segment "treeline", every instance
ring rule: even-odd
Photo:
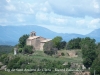
[[[71,50],[72,49],[81,49],[82,50],[82,54],[83,62],[84,66],[88,69],[90,68],[91,75],[93,75],[94,69],[96,72],[95,71],[96,75],[100,75],[100,43],[96,43],[95,39],[91,39],[90,37],[80,38],[79,37],[77,38],[72,39],[68,42],[62,41],[62,38],[60,37],[55,37],[54,39],[48,42],[44,45],[44,53],[49,54],[47,55],[52,55],[57,53],[58,50],[63,49]]]
[[[7,53],[11,52],[13,48],[13,46],[5,45],[0,45],[0,54]]]
[[[68,42],[65,41],[61,38],[63,37],[58,36],[56,37],[50,41],[46,43],[45,44],[43,48],[44,48],[44,53],[48,54],[49,55],[57,54],[57,51],[60,50],[66,50],[77,49],[81,49],[81,44],[82,38],[78,38],[80,37],[72,39]]]

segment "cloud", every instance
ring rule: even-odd
[[[95,9],[99,9],[100,7],[97,1],[95,0],[93,0],[93,5]]]
[[[63,24],[63,26],[67,24],[68,20],[68,17],[61,15],[56,14],[53,12],[52,11],[49,15],[49,20],[51,24],[54,24],[58,26],[62,26]]]
[[[0,19],[0,23],[2,24],[7,22],[7,20],[5,19]]]
[[[38,12],[40,13],[36,13],[36,19],[39,20],[45,20],[43,21],[48,20],[47,14],[45,13]]]
[[[46,27],[53,31],[67,33],[67,32],[70,33],[76,32],[74,33],[80,33],[85,34],[97,28],[100,28],[100,0],[68,0],[1,0],[0,3],[0,25],[38,25]]]
[[[55,32],[60,33],[72,33],[83,34],[83,35],[87,34],[88,31],[88,33],[94,30],[86,28],[85,29],[83,28],[76,28],[78,27],[74,28],[65,26],[65,27],[60,26],[56,26],[52,25],[51,26],[47,25],[42,25],[42,26],[47,28]]]
[[[92,16],[93,17],[100,17],[100,0],[80,0],[74,1],[76,0],[69,0],[71,1],[67,0],[61,0],[63,1],[59,0],[53,0],[55,1],[49,0],[50,3],[54,12],[58,14],[67,16],[78,17]]]
[[[6,0],[6,2],[10,3],[12,1],[10,0]]]
[[[90,21],[90,24],[96,24],[100,23],[100,18],[96,19],[94,19]]]
[[[9,11],[15,11],[16,9],[14,5],[9,5],[5,7],[7,8],[6,9]]]
[[[81,25],[85,23],[85,20],[80,20],[76,21],[77,24]]]
[[[16,15],[18,22],[24,22],[26,20],[23,19],[23,15],[22,14],[18,14]]]
[[[96,29],[100,27],[100,18],[95,19],[91,20],[88,26],[90,28]]]

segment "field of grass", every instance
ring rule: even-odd
[[[0,71],[0,75],[66,75],[68,73],[66,72],[58,72],[52,73],[48,73],[44,72],[46,73],[40,72],[35,72],[31,73],[27,72],[12,72]]]
[[[47,59],[51,61],[55,61],[53,60],[58,61],[68,62],[66,61],[70,62],[74,62],[81,63],[82,61],[82,55],[81,57],[82,53],[81,55],[81,50],[73,50],[71,51],[76,51],[78,53],[78,57],[70,57],[66,54],[67,50],[62,50],[58,51],[58,53],[62,53],[62,52],[66,55],[62,56],[56,57],[57,55],[50,56],[45,54],[43,51],[34,51],[36,52],[31,55],[27,55],[19,54],[16,55],[22,58],[28,59],[32,59],[35,60],[33,59],[38,60]],[[15,57],[13,54],[9,54],[9,56],[14,57]]]

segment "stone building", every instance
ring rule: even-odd
[[[26,45],[29,45],[34,47],[36,51],[37,50],[43,50],[43,47],[45,43],[51,40],[52,39],[47,39],[43,37],[39,36],[36,36],[36,32],[32,31],[30,34],[29,38],[26,40]]]

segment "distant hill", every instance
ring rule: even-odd
[[[100,37],[99,35],[98,37],[100,30],[99,29],[99,33],[98,31],[94,31],[87,35],[73,34],[71,34],[65,33],[66,34],[62,33],[57,33],[50,30],[46,28],[40,26],[32,25],[21,26],[23,25],[20,26],[0,26],[0,44],[3,45],[14,45],[18,43],[18,39],[23,35],[26,34],[30,34],[31,31],[35,31],[38,36],[43,36],[43,37],[52,39],[53,38],[56,36],[62,36],[63,39],[67,41],[68,41],[73,38],[82,37],[80,38],[87,36],[94,37],[97,41],[98,39],[99,36]]]
[[[88,36],[92,38],[95,38],[97,42],[100,42],[100,28],[98,29],[96,29],[90,33],[84,36]]]

